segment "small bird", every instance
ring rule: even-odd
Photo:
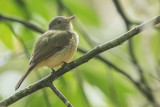
[[[49,29],[43,34],[39,37],[37,41],[35,42],[31,58],[30,59],[30,65],[27,71],[21,78],[17,84],[15,88],[16,91],[20,86],[24,80],[32,70],[35,70],[41,67],[45,66],[52,69],[58,66],[62,65],[71,61],[77,49],[78,44],[79,40],[78,35],[73,29],[71,22],[71,20],[75,18],[75,16],[67,17],[62,16],[58,16],[52,20],[51,21],[49,25]]]

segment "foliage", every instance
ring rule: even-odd
[[[117,72],[110,66],[106,66],[106,64],[100,60],[96,59],[92,59],[92,60],[84,64],[56,80],[54,83],[67,99],[71,102],[74,107],[144,107],[142,106],[148,107],[152,106],[142,92],[138,90],[136,86],[127,78],[122,74]],[[14,86],[21,76],[27,69],[29,60],[26,56],[25,45],[28,52],[32,53],[32,47],[35,41],[41,34],[30,29],[22,24],[6,20],[0,19],[0,93],[0,99],[3,99],[15,93]],[[94,45],[101,44],[117,37],[126,31],[124,20],[120,16],[116,10],[112,1],[105,0],[101,1],[91,0],[62,0],[62,3],[75,15],[77,20],[74,23],[74,25],[81,22],[80,26],[82,26],[92,39],[94,41]],[[0,0],[0,14],[6,15],[12,17],[21,19],[34,24],[40,28],[47,30],[48,24],[51,19],[59,15],[69,16],[66,8],[58,4],[58,0]],[[143,75],[147,83],[150,87],[154,96],[158,100],[159,92],[157,84],[159,84],[160,70],[160,50],[159,52],[160,34],[158,26],[157,29],[148,30],[132,39],[134,53],[139,65],[143,70]],[[158,0],[144,1],[138,5],[137,1],[131,0],[125,0],[121,3],[121,7],[128,8],[124,10],[128,16],[129,20],[133,20],[130,27],[132,27],[136,24],[134,22],[143,22],[158,14]],[[140,76],[139,72],[132,62],[132,57],[130,54],[127,43],[123,43],[120,47],[117,47],[102,54],[104,58],[105,58],[127,73],[136,81],[140,81]],[[21,107],[22,105],[25,107],[38,107],[36,106],[48,107],[48,103],[46,101],[46,97],[44,97],[44,91],[38,91],[33,94],[11,105],[10,107]],[[65,107],[62,101],[48,88],[45,89],[48,98],[48,102],[54,107]],[[93,45],[89,44],[87,39],[82,34],[77,27],[73,28],[78,32],[80,40],[79,47],[90,50]],[[38,80],[37,74],[34,70],[25,81],[27,81],[22,85],[21,89]],[[46,68],[42,68],[38,71],[42,78],[49,74],[51,71]],[[75,59],[83,55],[81,53],[77,52],[74,59]],[[14,32],[10,29],[13,28]]]

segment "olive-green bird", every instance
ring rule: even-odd
[[[31,71],[39,68],[45,66],[52,69],[57,66],[59,66],[66,62],[70,62],[73,57],[75,52],[76,52],[79,40],[78,37],[77,33],[74,31],[71,23],[71,20],[74,19],[74,16],[69,17],[59,16],[55,18],[50,22],[48,31],[47,31],[39,37],[39,38],[35,43],[32,55],[30,61],[30,65],[27,71],[22,77],[17,84],[15,88],[16,91],[20,86],[24,80],[28,75]]]

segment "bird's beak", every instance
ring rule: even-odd
[[[68,23],[72,21],[70,20],[72,20],[76,17],[74,16],[70,16],[72,17],[68,17],[67,20]]]

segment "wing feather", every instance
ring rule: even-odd
[[[68,45],[69,45],[70,40],[72,36],[72,34],[67,31],[49,31],[45,33],[36,41],[36,42],[34,46],[34,48],[32,56],[31,55],[30,65],[36,65],[42,61],[50,57],[67,46]]]

